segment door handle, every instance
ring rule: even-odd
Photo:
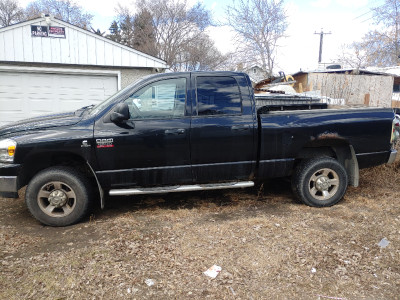
[[[250,125],[234,125],[230,127],[232,128],[231,129],[235,131],[242,131],[250,129]]]
[[[176,135],[183,134],[185,133],[185,129],[167,129],[166,131],[165,129],[165,134],[169,134]]]

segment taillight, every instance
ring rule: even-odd
[[[400,135],[400,115],[397,115],[396,113],[394,120],[393,118],[392,126],[392,130],[391,143],[394,143],[399,139]]]

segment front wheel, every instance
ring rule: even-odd
[[[295,196],[301,200],[304,204],[315,207],[322,207],[331,206],[339,202],[343,197],[346,191],[348,184],[348,177],[345,169],[338,161],[330,157],[321,157],[303,161],[297,167],[292,180],[292,188]]]
[[[65,226],[73,224],[82,219],[88,212],[90,204],[90,183],[88,179],[74,169],[67,167],[52,167],[39,172],[31,181],[26,190],[25,201],[29,210],[33,216],[43,224],[53,226]]]

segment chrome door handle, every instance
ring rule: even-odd
[[[235,125],[231,126],[231,129],[237,131],[241,131],[248,130],[250,127],[250,125]]]
[[[183,134],[185,133],[185,129],[167,129],[166,131],[165,129],[165,134],[169,134],[176,135]]]

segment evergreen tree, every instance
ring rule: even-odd
[[[110,29],[109,27],[110,34],[106,37],[116,42],[121,42],[121,32],[118,24],[116,20],[114,20],[111,24]]]
[[[145,8],[135,15],[133,26],[133,48],[153,56],[157,56],[156,37],[155,32],[155,28],[153,22],[153,18],[150,12]]]
[[[133,48],[133,43],[134,39],[133,34],[133,28],[134,16],[129,13],[125,13],[118,18],[120,18],[119,23],[120,32],[121,38],[121,43],[128,46]]]

